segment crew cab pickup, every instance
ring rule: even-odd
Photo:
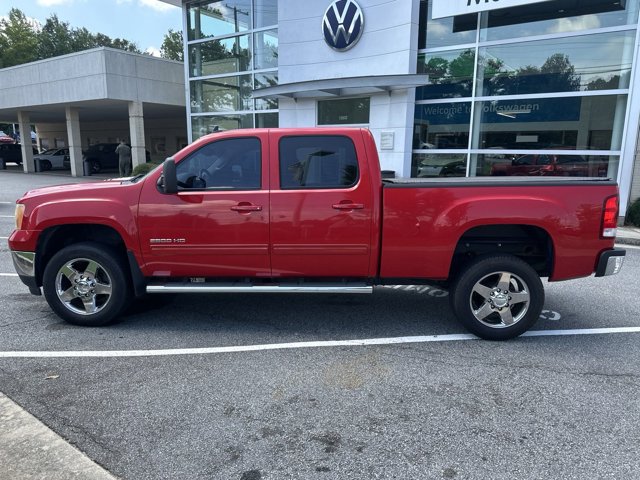
[[[183,149],[147,175],[88,184],[52,187],[30,191],[17,201],[16,224],[9,243],[17,273],[34,295],[43,290],[48,303],[59,316],[74,324],[96,326],[115,321],[135,297],[166,292],[264,292],[371,293],[375,285],[411,283],[435,284],[449,288],[452,308],[460,322],[473,333],[487,339],[508,339],[523,333],[537,321],[545,300],[541,276],[553,281],[616,274],[622,266],[625,251],[614,248],[619,203],[617,184],[607,179],[577,178],[492,178],[382,179],[374,138],[366,128],[239,130],[208,135]]]

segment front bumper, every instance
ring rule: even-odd
[[[35,272],[35,266],[36,254],[33,252],[29,252],[11,251],[13,263],[17,273],[22,282],[27,286],[32,294],[37,295],[41,295],[40,287],[37,284]]]
[[[600,277],[618,274],[623,265],[626,252],[624,249],[615,249],[606,251],[601,254],[598,263],[595,276]]]

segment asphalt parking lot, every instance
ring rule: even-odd
[[[115,476],[124,479],[393,479],[640,478],[640,407],[640,249],[629,247],[625,266],[619,276],[548,284],[545,311],[533,330],[544,334],[500,343],[472,340],[454,318],[445,292],[425,287],[378,288],[373,296],[184,295],[149,297],[135,305],[118,325],[91,329],[67,325],[52,313],[43,298],[31,296],[13,272],[5,237],[0,242],[0,390]],[[31,184],[42,185],[72,180],[63,178],[0,173],[0,236],[8,237],[13,227],[13,202]],[[1,357],[8,352],[30,352],[25,358]],[[89,352],[92,356],[71,356],[70,352]],[[376,339],[372,345],[360,345],[362,339]]]

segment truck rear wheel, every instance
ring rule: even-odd
[[[127,307],[132,296],[130,283],[124,263],[118,254],[109,247],[94,243],[87,242],[68,246],[53,256],[46,266],[43,277],[43,290],[46,299],[53,311],[69,323],[85,326],[103,326],[116,320],[120,313]]]
[[[482,338],[490,340],[504,340],[516,337],[528,330],[538,319],[544,304],[544,288],[538,275],[532,267],[517,257],[506,255],[495,255],[475,260],[462,271],[453,285],[450,297],[452,307],[458,319],[469,331]]]

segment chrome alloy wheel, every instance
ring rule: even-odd
[[[507,272],[494,272],[484,277],[474,285],[469,299],[472,312],[476,319],[483,324],[492,328],[506,328],[515,325],[527,314],[531,300],[530,289],[524,280],[515,274]]]
[[[61,303],[69,310],[74,313],[87,316],[95,314],[103,310],[109,302],[112,296],[112,281],[106,270],[98,263],[90,259],[78,258],[68,262],[60,268],[56,276],[55,286],[57,295]]]

